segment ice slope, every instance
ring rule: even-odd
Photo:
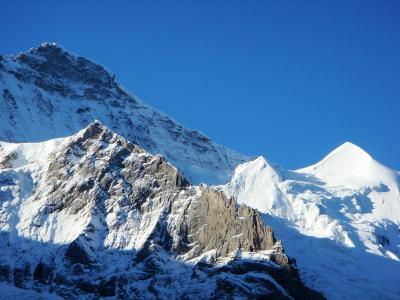
[[[349,299],[356,297],[366,299],[386,299],[400,298],[400,277],[394,274],[400,274],[400,209],[399,172],[390,169],[376,161],[367,153],[357,146],[347,142],[336,149],[315,165],[298,170],[286,171],[273,166],[261,157],[237,167],[231,182],[221,187],[227,194],[236,198],[238,202],[256,208],[264,213],[269,222],[277,222],[276,228],[284,239],[286,247],[296,258],[306,282],[316,289],[325,292],[329,299]],[[346,287],[352,288],[346,291]]]
[[[195,184],[203,182],[211,184],[226,183],[230,178],[235,167],[249,158],[213,142],[198,131],[188,130],[174,120],[163,113],[147,105],[120,86],[113,75],[102,66],[87,59],[71,53],[54,43],[46,43],[14,56],[0,56],[0,140],[11,142],[35,142],[69,136],[80,130],[95,120],[99,120],[114,131],[153,154],[161,154],[175,165]]]

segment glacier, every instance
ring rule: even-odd
[[[268,224],[273,224],[283,241],[288,252],[295,256],[305,282],[315,289],[322,291],[330,299],[350,299],[354,298],[373,299],[397,299],[400,295],[400,219],[400,174],[376,161],[366,151],[351,143],[347,142],[334,150],[319,162],[311,166],[297,170],[284,170],[270,163],[263,156],[238,166],[230,182],[219,187],[228,195],[237,199],[238,203],[248,205],[264,213],[264,217]]]

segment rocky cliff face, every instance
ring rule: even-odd
[[[80,130],[96,119],[131,142],[154,154],[161,154],[180,169],[192,182],[213,184],[227,182],[236,166],[248,158],[214,143],[201,133],[187,129],[166,115],[150,107],[123,89],[112,75],[103,67],[87,59],[71,54],[55,44],[45,43],[38,47],[16,56],[2,56],[0,62],[0,133],[0,140],[16,142],[29,142],[42,141],[71,135]]]
[[[12,283],[17,287],[55,293],[66,299],[116,297],[125,299],[188,298],[221,298],[241,297],[246,298],[269,297],[273,299],[320,299],[320,295],[301,284],[295,265],[286,257],[280,242],[275,239],[272,228],[264,225],[257,211],[245,206],[239,207],[221,192],[206,186],[192,186],[179,171],[162,157],[152,155],[103,126],[100,122],[95,122],[72,137],[35,144],[0,144],[0,204],[0,280]]]
[[[245,206],[238,207],[233,199],[228,199],[224,194],[206,186],[200,186],[200,191],[199,196],[194,200],[182,202],[182,208],[178,208],[183,212],[177,217],[178,225],[177,232],[181,242],[177,247],[178,253],[185,253],[185,258],[191,258],[196,257],[205,252],[215,250],[215,256],[225,256],[238,249],[249,252],[272,249],[276,241],[271,228],[264,226],[257,212]]]

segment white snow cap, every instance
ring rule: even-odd
[[[349,142],[345,142],[326,156],[326,157],[316,164],[296,171],[296,172],[310,174],[320,179],[330,186],[341,186],[354,187],[377,186],[383,183],[391,183],[396,181],[396,177],[395,172],[375,160],[365,151],[356,145]]]
[[[273,167],[264,157],[261,156],[252,161],[244,163],[238,166],[235,171],[231,182],[224,186],[225,193],[230,196],[234,196],[239,203],[244,203],[263,212],[267,212],[274,204],[274,200],[278,198],[277,194],[278,190],[276,186],[282,179],[282,177],[278,170]]]
[[[51,46],[58,46],[56,43],[52,42],[43,42],[40,46],[44,47]]]

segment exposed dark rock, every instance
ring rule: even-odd
[[[17,104],[15,98],[8,89],[4,89],[3,92],[3,97],[6,102],[8,109],[12,111],[16,109],[17,108]]]
[[[31,266],[29,264],[25,264],[23,268],[23,277],[24,281],[28,281],[31,277],[32,276],[31,271]]]
[[[245,206],[237,206],[233,199],[228,199],[224,193],[205,186],[200,186],[201,194],[198,200],[188,203],[184,213],[179,220],[179,235],[181,238],[174,250],[179,254],[183,254],[191,251],[191,256],[194,257],[209,250],[216,249],[216,257],[225,256],[229,253],[239,249],[250,252],[264,250],[272,249],[275,243],[275,239],[272,228],[264,225],[257,211]]]
[[[87,112],[89,112],[91,109],[88,107],[81,107],[77,109],[76,112],[80,114]]]
[[[0,147],[0,169],[9,168],[11,168],[13,163],[17,158],[18,156],[16,152],[13,152],[5,154]]]
[[[80,98],[84,97],[88,99],[99,100],[110,98],[113,94],[111,89],[115,84],[108,72],[101,66],[81,57],[75,57],[66,52],[60,47],[54,44],[46,43],[26,53],[21,54],[17,57],[20,62],[37,71],[34,75],[34,84],[46,91],[53,93],[57,93],[65,97]],[[82,96],[68,86],[78,82],[87,86]],[[23,80],[26,78],[19,78]]]
[[[10,267],[6,265],[0,265],[0,281],[8,281],[10,276]]]
[[[85,280],[81,279],[77,281],[76,284],[79,289],[84,292],[93,294],[97,292],[97,286],[94,284]]]
[[[47,284],[51,281],[53,274],[52,268],[48,265],[42,262],[40,262],[36,267],[33,274],[33,279],[38,281],[43,284]]]
[[[382,235],[377,235],[377,239],[379,244],[382,246],[386,246],[386,245],[390,246],[390,241],[386,236]]]
[[[65,254],[65,256],[71,263],[76,264],[89,265],[91,262],[87,254],[81,245],[76,241],[69,245],[67,250]]]
[[[224,266],[209,274],[209,276],[215,276],[222,273],[229,273],[239,275],[246,275],[246,281],[251,282],[256,281],[261,277],[252,275],[255,273],[264,273],[268,274],[286,290],[290,296],[296,299],[325,299],[322,295],[308,288],[302,284],[298,271],[294,268],[281,268],[253,261],[240,261],[236,260]],[[253,290],[248,295],[254,295]],[[270,281],[268,285],[270,285]],[[263,283],[264,287],[265,283]]]
[[[23,288],[24,278],[23,269],[19,268],[15,268],[13,272],[13,281],[15,286],[19,288]]]
[[[55,273],[57,274],[54,277],[54,284],[61,286],[61,285],[68,286],[71,284],[69,280],[68,281],[66,277],[59,273]],[[79,266],[77,265],[73,267]]]
[[[116,292],[115,293],[116,287],[116,277],[113,277],[108,280],[104,280],[100,282],[98,289],[98,292],[100,296],[105,297],[111,297],[115,296]]]
[[[275,252],[271,255],[271,259],[278,264],[282,266],[287,266],[291,264],[291,262],[287,255],[286,257],[286,255],[282,244],[282,241],[276,241],[273,247],[274,251]]]
[[[77,263],[79,264],[75,264],[73,267],[72,271],[74,275],[81,275],[85,272],[84,271],[81,265],[81,264]]]

